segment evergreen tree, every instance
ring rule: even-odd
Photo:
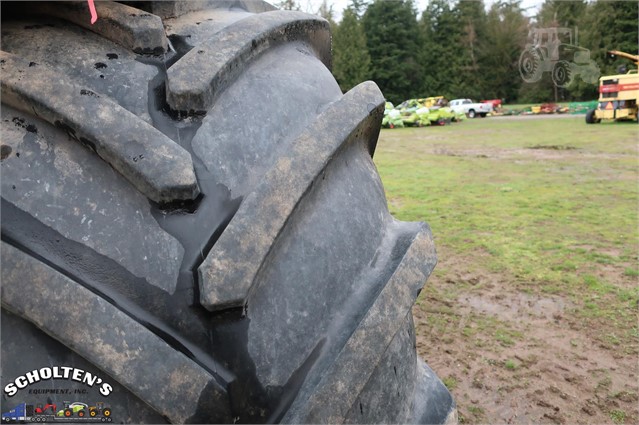
[[[423,78],[423,93],[428,96],[443,95],[449,99],[467,97],[479,100],[484,97],[486,74],[486,70],[481,68],[481,46],[485,38],[486,14],[483,1],[459,1],[453,5],[449,0],[432,0],[422,15],[420,25],[423,40],[420,55]]]
[[[416,16],[412,0],[403,0],[393,1],[375,0],[367,9],[362,19],[364,30],[371,59],[371,77],[379,85],[387,99],[395,103],[418,96],[421,80],[421,72],[416,58],[419,48],[419,34]]]
[[[485,82],[486,77],[480,67],[480,50],[481,40],[485,37],[486,15],[483,0],[477,1],[460,1],[455,5],[454,13],[457,18],[460,32],[458,42],[457,53],[459,57],[454,85],[451,89],[454,97],[469,97],[478,101],[484,98]]]
[[[366,9],[368,4],[368,0],[351,0],[351,2],[349,6],[356,15],[359,21],[360,18],[361,19]]]
[[[465,94],[457,93],[461,80],[460,70],[462,66],[462,59],[459,52],[462,34],[457,12],[451,8],[448,0],[433,0],[429,3],[420,20],[421,37],[422,41],[419,58],[422,71],[422,92],[426,96],[442,95],[448,98],[453,98],[459,95],[468,96]]]
[[[333,30],[338,26],[334,20],[334,14],[332,5],[328,6],[327,0],[323,0],[316,14],[320,16],[328,21],[332,30]]]
[[[538,27],[542,28],[557,27],[561,27],[574,29],[577,28],[585,12],[587,4],[585,0],[573,0],[569,1],[561,0],[545,0],[537,16]],[[573,43],[577,42],[574,38]]]
[[[275,3],[275,5],[278,9],[285,10],[292,10],[299,11],[301,7],[297,4],[295,0],[280,0],[279,2]]]
[[[523,14],[519,0],[512,0],[507,2],[501,1],[493,3],[487,15],[485,35],[481,40],[479,61],[485,81],[484,97],[504,99],[508,102],[512,102],[516,100],[523,81],[519,72],[519,58],[525,46],[529,27],[529,21]]]
[[[360,21],[359,21],[354,7],[350,6],[344,11],[341,23],[336,28],[333,35],[333,73],[341,88],[345,92],[366,79],[370,78],[370,65],[371,61],[367,46],[366,37]]]

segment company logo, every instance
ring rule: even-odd
[[[111,413],[111,407],[102,402],[97,402],[91,405],[81,402],[65,402],[61,405],[55,403],[50,400],[45,404],[32,404],[22,403],[10,410],[2,413],[2,423],[21,422],[106,422],[112,422]]]
[[[8,384],[4,387],[4,393],[9,397],[13,397],[20,391],[35,383],[55,379],[73,381],[83,384],[91,388],[97,387],[102,396],[107,397],[113,390],[112,386],[101,378],[89,372],[77,368],[61,366],[61,367],[56,366],[54,367],[45,367],[31,371],[19,376],[12,382]]]
[[[591,59],[589,50],[578,46],[577,39],[578,28],[574,30],[575,40],[573,45],[573,31],[569,28],[552,27],[550,28],[537,28],[532,33],[533,42],[527,44],[519,59],[519,69],[522,79],[527,83],[534,83],[540,80],[544,72],[550,72],[553,83],[558,87],[568,87],[578,75],[585,83],[596,84],[600,76],[600,70],[596,63]]]

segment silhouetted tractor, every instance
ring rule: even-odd
[[[590,51],[572,43],[572,29],[553,27],[551,28],[541,28],[533,30],[533,42],[526,46],[519,59],[519,67],[520,73],[525,82],[532,83],[539,81],[544,72],[550,72],[554,84],[559,87],[566,87],[570,85],[576,76],[581,76],[582,80],[588,83],[594,84],[601,73],[597,65],[590,57]]]

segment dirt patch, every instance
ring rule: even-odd
[[[580,159],[595,159],[604,160],[626,158],[633,158],[637,155],[623,153],[619,154],[586,152],[569,145],[546,147],[533,146],[526,148],[513,148],[507,149],[486,147],[488,148],[473,148],[469,149],[455,148],[443,145],[434,145],[430,152],[434,155],[440,155],[458,157],[489,158],[490,159],[516,159],[539,160],[557,160]]]
[[[493,285],[485,291],[474,292],[470,294],[462,296],[458,299],[459,307],[462,314],[469,314],[473,312],[490,315],[504,321],[515,321],[524,319],[529,322],[534,321],[546,321],[562,315],[567,306],[574,308],[571,303],[559,297],[543,297],[539,295],[531,295],[524,293],[506,293],[492,294],[487,298],[487,292],[495,290],[497,286]]]
[[[568,150],[574,150],[579,149],[573,146],[567,145],[535,145],[528,147],[528,149],[541,150],[539,149],[550,150],[561,150],[559,151]]]
[[[637,423],[639,419],[639,373],[636,353],[628,354],[622,350],[600,345],[592,336],[598,329],[593,329],[593,323],[580,320],[577,307],[567,297],[517,290],[506,276],[473,269],[474,259],[440,249],[440,266],[443,271],[434,274],[428,282],[429,288],[414,309],[418,351],[451,389],[456,399],[462,423]]]

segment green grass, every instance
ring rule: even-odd
[[[409,221],[427,221],[431,226],[438,248],[469,259],[465,267],[475,267],[504,276],[519,290],[563,295],[575,303],[582,318],[610,324],[623,344],[636,346],[636,308],[639,301],[638,277],[639,243],[637,208],[639,204],[637,125],[618,123],[586,125],[581,117],[557,119],[477,119],[443,127],[382,130],[375,158],[387,195],[390,211],[399,219]],[[495,336],[502,345],[512,344],[514,337],[508,333]],[[539,146],[568,147],[572,149],[530,149]]]
[[[516,362],[510,359],[509,359],[505,361],[504,365],[506,369],[513,370],[517,369],[518,366]]]
[[[625,275],[631,277],[639,277],[639,270],[638,270],[635,268],[626,268],[626,270],[624,272]]]
[[[474,406],[469,406],[468,409],[470,413],[478,417],[480,417],[484,415],[484,409],[480,407]]]
[[[610,411],[609,415],[612,421],[616,424],[621,424],[625,423],[626,413],[622,410],[613,410],[611,411]]]
[[[456,378],[451,376],[451,377],[442,378],[444,379],[442,381],[446,387],[451,391],[455,389],[457,385],[457,381]]]

